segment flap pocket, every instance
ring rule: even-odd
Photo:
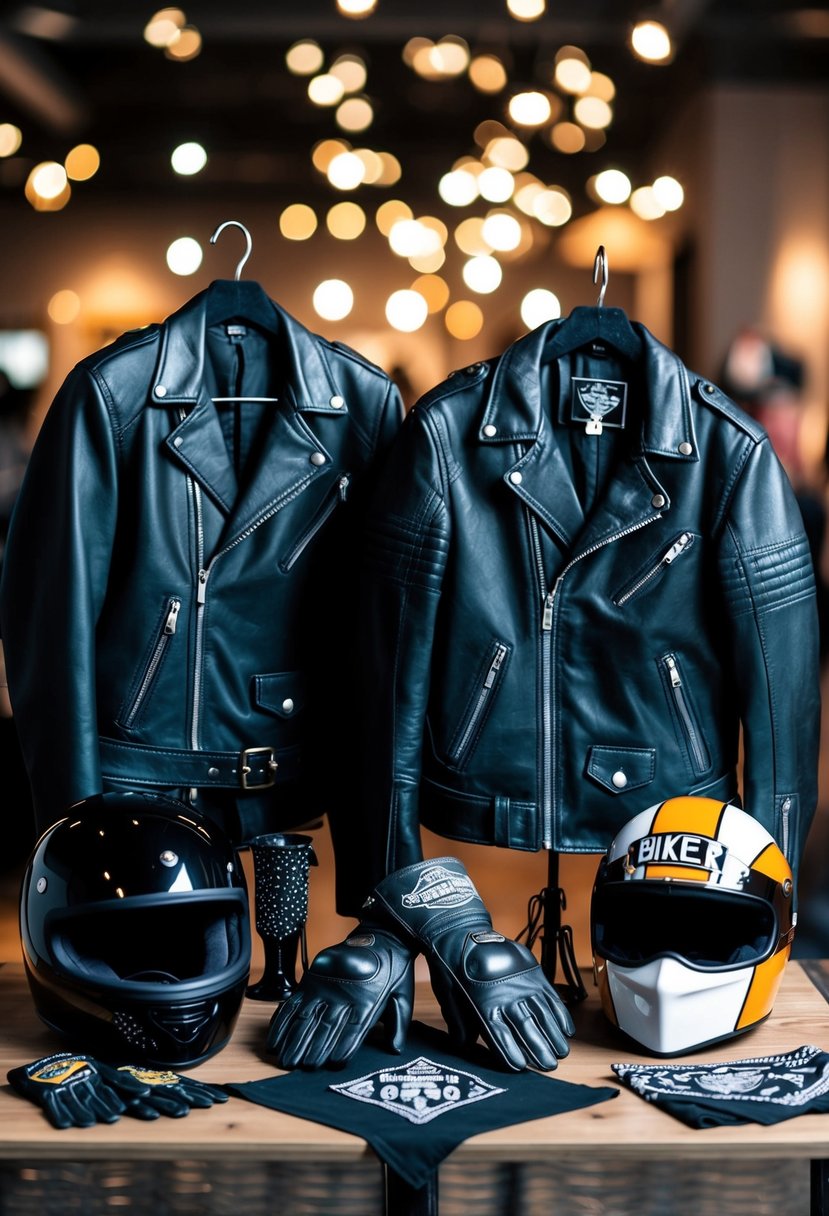
[[[254,675],[254,695],[256,704],[263,709],[285,719],[295,717],[304,707],[306,696],[306,681],[304,673],[292,672]]]
[[[594,745],[589,749],[587,763],[587,773],[596,782],[611,793],[620,794],[649,784],[655,776],[656,748],[615,747]]]

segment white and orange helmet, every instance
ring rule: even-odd
[[[739,808],[705,797],[676,796],[634,816],[618,833],[599,866],[591,901],[591,932],[595,972],[605,1015],[618,1027],[653,1054],[669,1057],[742,1033],[767,1017],[772,1008],[794,936],[793,885],[790,865],[768,830]]]

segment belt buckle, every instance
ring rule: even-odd
[[[243,749],[240,755],[240,780],[242,788],[246,790],[252,790],[268,788],[274,785],[279,762],[275,760],[273,747],[250,747]],[[267,779],[260,782],[253,782],[249,780],[249,774],[253,771],[250,761],[253,756],[267,756],[268,758],[263,767],[267,770]]]

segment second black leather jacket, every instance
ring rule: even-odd
[[[397,436],[371,513],[366,596],[364,665],[374,707],[364,775],[367,834],[376,845],[369,882],[421,858],[419,825],[448,838],[530,850],[602,852],[624,821],[672,794],[695,793],[726,799],[736,796],[739,728],[746,744],[742,804],[772,832],[795,866],[815,807],[819,708],[816,610],[810,555],[795,497],[765,434],[713,385],[695,375],[641,326],[642,354],[630,367],[606,354],[547,354],[560,323],[549,323],[514,344],[502,357],[455,374],[415,406]]]
[[[353,674],[347,668],[354,628],[352,587],[366,480],[403,418],[398,392],[386,375],[352,351],[311,333],[266,297],[256,283],[218,284],[197,296],[164,323],[133,332],[76,366],[50,408],[36,444],[12,522],[3,578],[2,623],[11,695],[41,828],[63,815],[72,804],[113,787],[162,788],[215,800],[241,817],[225,825],[238,837],[299,823],[327,808],[333,788],[338,806],[350,806],[352,779]],[[251,307],[268,328],[245,321]],[[230,325],[237,294],[241,316]]]

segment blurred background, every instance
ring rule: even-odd
[[[30,446],[57,387],[75,362],[129,328],[162,319],[215,278],[231,278],[246,247],[240,231],[227,229],[214,247],[208,240],[222,220],[237,219],[251,231],[254,249],[243,271],[311,329],[357,348],[394,375],[408,404],[453,369],[498,353],[529,328],[597,298],[591,275],[597,246],[606,246],[610,271],[607,303],[623,307],[699,372],[718,381],[767,426],[798,492],[823,593],[829,366],[829,10],[802,0],[417,0],[304,0],[300,5],[210,0],[160,10],[135,0],[59,0],[29,5],[6,0],[0,16],[0,498],[2,537]],[[427,852],[462,854],[501,928],[514,934],[524,922],[528,898],[546,881],[546,857],[456,846],[428,837]],[[7,705],[0,703],[5,804],[0,957],[18,957],[15,899],[22,859],[31,843],[27,797]],[[800,952],[829,953],[828,808],[820,805],[803,866]],[[331,850],[324,829],[315,835],[321,866],[311,872],[311,952],[343,935],[333,911]],[[581,964],[590,964],[586,913],[596,858],[567,857],[560,866]]]

